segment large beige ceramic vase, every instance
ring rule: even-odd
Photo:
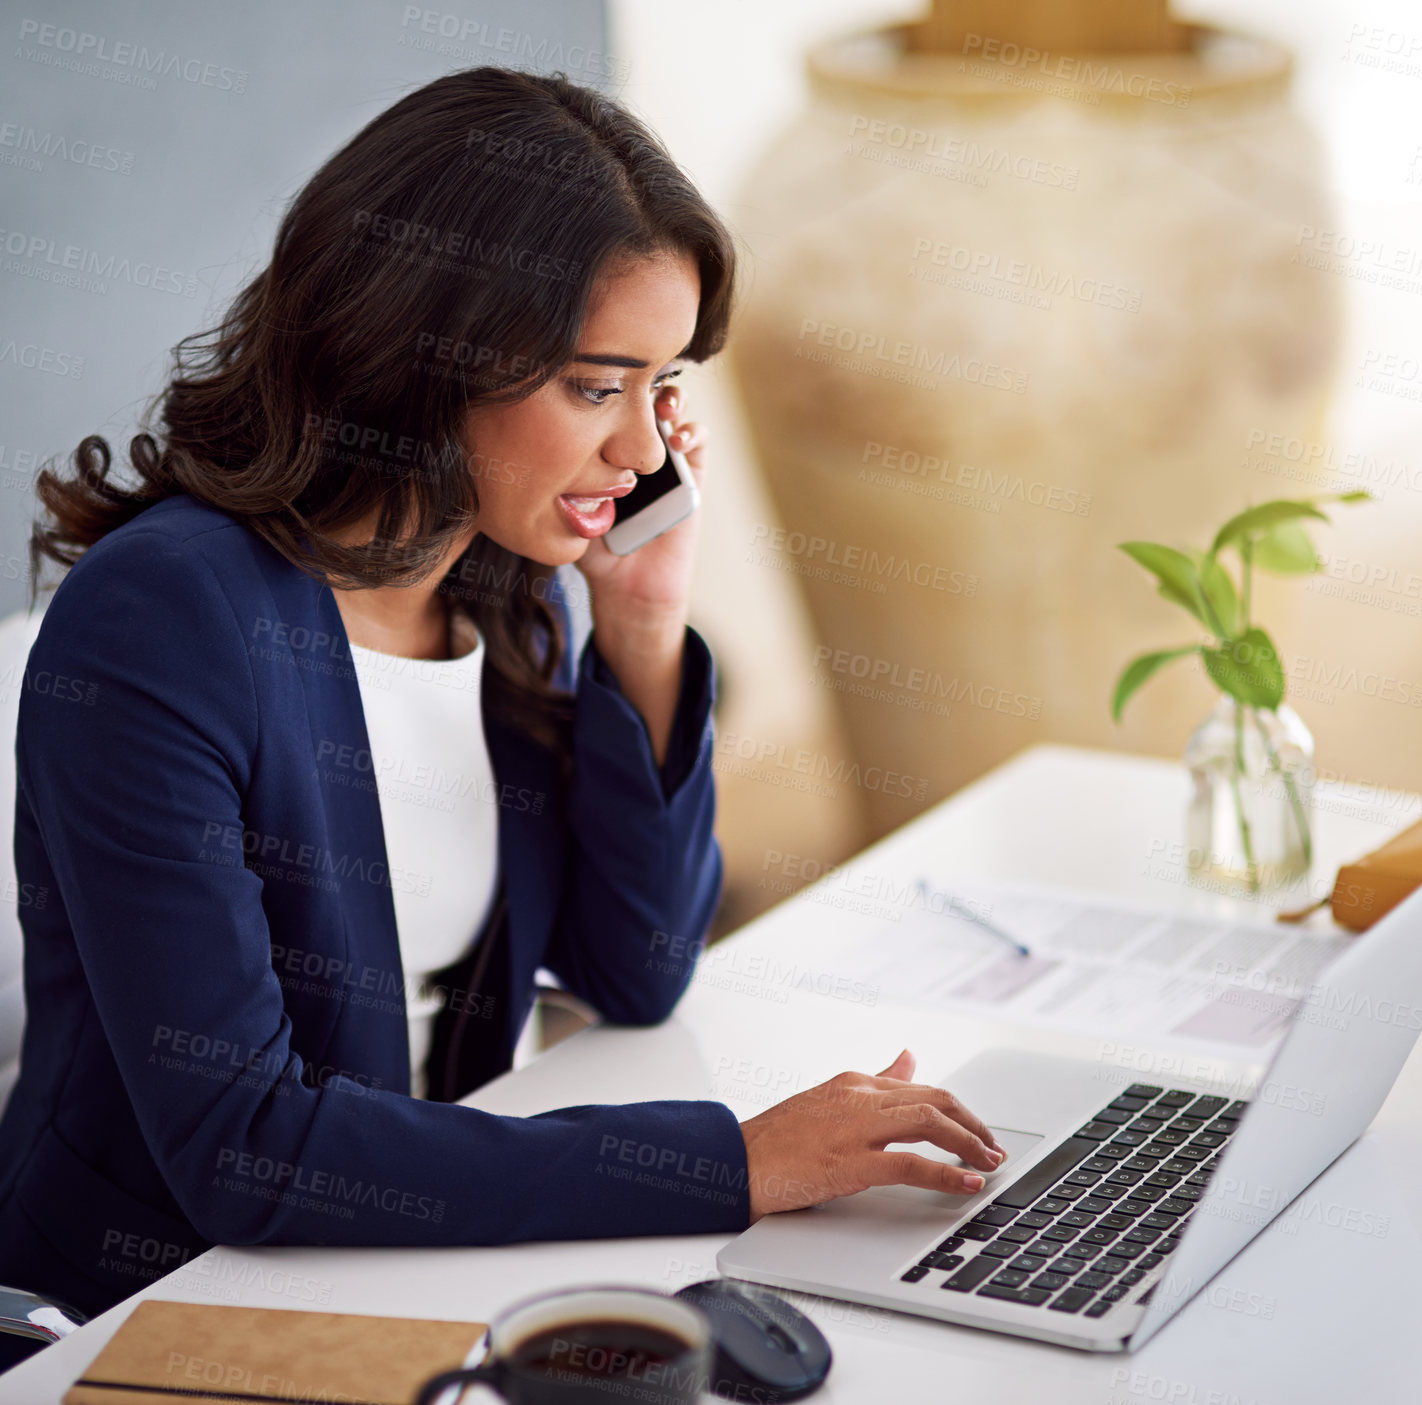
[[[918,29],[893,28],[824,44],[809,57],[813,103],[768,149],[733,216],[751,253],[747,291],[731,353],[779,523],[758,525],[746,545],[748,566],[792,572],[802,581],[821,642],[811,666],[845,711],[869,830],[880,835],[1027,744],[1049,739],[1177,756],[1214,695],[1198,672],[1164,675],[1141,692],[1121,728],[1109,719],[1110,685],[1131,654],[1196,637],[1114,543],[1139,538],[1205,544],[1213,527],[1248,502],[1303,491],[1253,467],[1263,435],[1317,435],[1333,370],[1339,320],[1337,287],[1299,260],[1302,246],[1329,221],[1313,137],[1288,106],[1289,57],[1268,43],[1180,26],[1177,52],[1074,56],[967,32],[941,53],[913,52]],[[1287,609],[1270,604],[1270,623],[1287,624]]]

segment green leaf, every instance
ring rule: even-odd
[[[1310,501],[1274,500],[1246,510],[1229,519],[1219,530],[1210,549],[1210,555],[1216,555],[1225,547],[1248,535],[1282,522],[1295,520],[1302,517],[1310,517],[1325,521],[1330,520]]]
[[[1359,489],[1349,491],[1342,494],[1336,495],[1336,500],[1341,503],[1349,503],[1372,500],[1372,494],[1365,490]]]
[[[1203,609],[1199,577],[1194,563],[1189,556],[1171,547],[1154,543],[1134,541],[1119,544],[1120,549],[1158,578],[1160,595],[1187,610],[1207,628],[1211,627]]]
[[[1233,580],[1226,569],[1213,555],[1203,552],[1191,551],[1201,589],[1218,624],[1218,633],[1225,638],[1233,636],[1239,625],[1240,604]],[[1212,628],[1207,611],[1206,622]]]
[[[1131,696],[1164,665],[1177,658],[1199,651],[1201,646],[1193,645],[1175,649],[1144,654],[1131,661],[1123,671],[1116,685],[1112,705],[1113,720],[1119,723],[1123,708]]]
[[[1207,673],[1221,690],[1246,705],[1274,709],[1282,702],[1285,690],[1285,679],[1279,655],[1268,635],[1262,629],[1250,628],[1243,635],[1219,648],[1202,648],[1201,654]]]
[[[1252,561],[1255,566],[1282,575],[1309,574],[1322,568],[1310,536],[1296,520],[1274,524],[1255,540],[1252,550]]]

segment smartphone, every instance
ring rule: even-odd
[[[640,475],[632,492],[616,500],[614,524],[603,539],[614,554],[625,556],[688,518],[699,506],[699,493],[689,465],[681,452],[671,447],[669,440],[674,428],[670,421],[657,420],[657,429],[664,445],[665,455],[661,468],[650,474]]]

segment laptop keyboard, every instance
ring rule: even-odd
[[[1103,1317],[1118,1301],[1147,1302],[1248,1102],[1135,1083],[900,1276],[904,1282],[1093,1318]]]

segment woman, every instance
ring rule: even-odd
[[[0,1127],[0,1279],[97,1312],[215,1243],[430,1245],[741,1229],[760,1215],[895,1180],[958,1192],[976,1188],[968,1171],[882,1147],[925,1138],[990,1171],[1002,1155],[981,1123],[942,1091],[913,1084],[907,1052],[877,1078],[848,1073],[740,1125],[726,1105],[702,1100],[577,1107],[519,1120],[451,1104],[508,1065],[542,965],[613,1023],[658,1023],[683,993],[720,890],[710,752],[713,662],[686,617],[695,517],[622,559],[601,543],[617,497],[663,461],[654,418],[669,418],[698,478],[706,440],[670,380],[722,347],[731,303],[734,250],[727,232],[651,134],[612,101],[565,80],[486,68],[441,77],[375,119],[311,179],[282,220],[271,264],[244,289],[220,328],[182,344],[156,432],[132,440],[133,488],[110,483],[108,445],[86,438],[69,479],[46,471],[32,551],[69,566],[30,655],[18,729],[17,877],[51,897],[23,910],[29,1021],[19,1081]],[[590,591],[594,634],[575,658],[556,567],[575,562]],[[656,1147],[666,1189],[616,1175],[624,1147]]]

